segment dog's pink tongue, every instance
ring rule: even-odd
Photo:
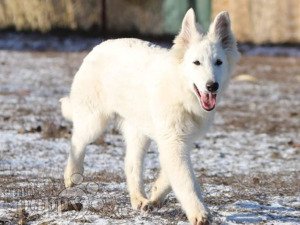
[[[213,110],[216,104],[216,96],[217,96],[216,94],[208,93],[201,93],[201,101],[202,105],[205,110],[209,111]]]

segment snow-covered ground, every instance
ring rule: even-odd
[[[86,53],[32,52],[1,51],[0,52],[0,224],[59,224],[188,224],[186,218],[172,192],[163,207],[148,213],[135,212],[130,207],[123,169],[124,145],[122,138],[112,122],[103,138],[96,143],[88,146],[85,162],[85,175],[82,182],[76,187],[66,190],[63,185],[62,177],[69,147],[71,124],[65,121],[60,114],[59,98],[68,93],[73,76]],[[300,58],[256,57],[243,57],[225,97],[219,107],[214,126],[207,135],[196,143],[192,153],[192,159],[197,176],[202,185],[206,202],[214,215],[214,224],[300,224],[300,90]],[[154,143],[148,151],[146,162],[146,188],[148,191],[159,170],[156,147]],[[79,211],[59,212],[58,205],[65,199],[82,203],[83,208]],[[241,73],[252,79],[237,79]]]

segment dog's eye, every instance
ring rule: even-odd
[[[223,62],[219,59],[217,59],[215,63],[215,65],[219,66],[222,65]]]
[[[198,60],[194,61],[193,63],[198,66],[199,65],[201,65],[200,61]]]

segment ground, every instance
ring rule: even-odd
[[[131,210],[124,174],[124,142],[115,125],[111,123],[104,135],[98,142],[88,146],[85,162],[85,174],[81,183],[71,189],[64,189],[62,176],[70,144],[71,124],[63,119],[60,112],[59,98],[68,94],[72,79],[87,52],[24,52],[0,50],[0,224],[172,224],[188,224],[186,218],[172,192],[163,207],[148,213],[141,213]],[[299,179],[300,165],[300,57],[243,56],[226,94],[218,108],[214,125],[208,134],[197,142],[191,152],[193,163],[198,179],[201,183],[206,202],[214,217],[214,224],[300,224],[300,183]],[[154,143],[147,153],[145,182],[148,191],[159,170],[158,153]],[[83,203],[74,205],[76,210],[61,212],[59,206],[67,199],[72,202]]]

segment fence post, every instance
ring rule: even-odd
[[[189,6],[187,0],[164,0],[163,3],[163,9],[162,9],[164,24],[163,28],[165,33],[168,34],[174,34],[178,33],[178,32],[181,27],[181,23],[184,16]]]
[[[164,32],[168,34],[176,34],[179,30],[180,29],[182,20],[188,8],[192,8],[194,9],[196,14],[197,20],[201,25],[205,32],[206,31],[207,31],[209,27],[211,18],[211,0],[164,0],[163,3],[163,10],[162,8],[164,27]]]
[[[190,1],[195,1],[195,10],[198,21],[201,25],[204,30],[204,31],[208,31],[211,20],[211,13],[212,9],[211,4],[211,0],[192,0]]]

